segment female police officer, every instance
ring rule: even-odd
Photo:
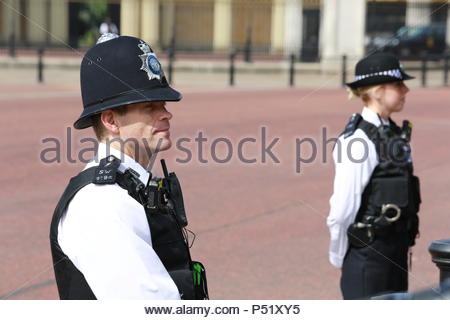
[[[93,126],[99,142],[96,159],[88,164],[85,169],[70,181],[55,210],[50,229],[50,239],[56,280],[61,299],[207,299],[206,281],[202,265],[191,260],[184,228],[187,224],[181,193],[176,176],[168,173],[164,166],[165,179],[155,178],[145,169],[151,164],[152,153],[169,149],[171,144],[169,129],[172,116],[166,109],[165,101],[179,101],[182,95],[169,86],[156,56],[148,44],[137,38],[107,34],[102,37],[97,44],[87,52],[82,61],[80,76],[84,110],[73,126],[79,130]]]
[[[402,82],[413,78],[404,72],[397,58],[388,53],[377,53],[364,58],[357,63],[355,71],[355,81],[347,84],[352,95],[360,98],[365,106],[361,114],[354,114],[337,142],[333,154],[335,165],[334,191],[330,201],[330,212],[327,221],[331,236],[329,258],[332,265],[342,269],[341,288],[344,299],[355,299],[368,297],[386,292],[405,291],[408,283],[407,258],[409,247],[414,245],[418,229],[418,221],[417,214],[420,202],[419,181],[413,174],[409,143],[411,124],[405,120],[401,129],[390,119],[391,113],[402,111],[409,88]]]

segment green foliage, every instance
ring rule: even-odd
[[[79,43],[80,46],[93,46],[98,38],[99,36],[99,27],[106,17],[108,12],[108,7],[106,1],[90,1],[85,4],[83,9],[79,13],[79,19],[83,24],[87,26],[87,30],[85,34],[80,38]]]

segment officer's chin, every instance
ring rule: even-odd
[[[164,151],[170,149],[172,145],[172,142],[170,138],[160,138],[157,142],[155,149],[157,152]]]
[[[400,103],[394,107],[393,107],[391,112],[401,112],[403,110],[404,106],[404,102],[402,102]]]

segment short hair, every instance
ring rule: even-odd
[[[105,132],[106,130],[101,120],[101,113],[97,113],[99,114],[96,114],[91,117],[92,125],[95,134],[98,141],[102,141],[105,136]],[[127,112],[127,106],[121,106],[108,110],[112,110],[120,115],[125,115]]]

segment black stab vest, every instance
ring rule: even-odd
[[[151,234],[153,248],[178,288],[182,299],[191,300],[208,298],[205,273],[203,267],[200,263],[192,261],[187,242],[184,235],[184,225],[176,216],[173,206],[168,205],[163,210],[155,209],[149,206],[144,207]],[[143,205],[142,191],[145,187],[136,176],[132,177],[131,168],[124,173],[116,172],[110,176],[99,176],[99,169],[102,164],[101,160],[100,166],[88,168],[71,179],[56,207],[51,223],[50,232],[50,240],[55,276],[59,293],[61,299],[79,300],[92,299],[97,299],[83,275],[70,260],[60,247],[58,241],[58,225],[69,203],[79,190],[90,183],[103,184],[112,184],[116,183],[121,187],[127,190],[130,196]],[[201,280],[196,278],[193,274],[193,269],[199,269],[199,264],[202,269]],[[99,177],[110,179],[100,181]]]
[[[404,128],[400,128],[390,119],[390,126],[382,126],[378,127],[364,120],[360,115],[356,114],[351,119],[349,124],[344,132],[344,139],[349,138],[358,128],[363,130],[371,141],[375,144],[379,163],[375,168],[368,183],[363,192],[360,206],[355,221],[374,225],[375,234],[382,237],[393,232],[406,231],[408,235],[408,242],[410,246],[415,245],[415,239],[418,233],[419,219],[417,214],[419,210],[421,202],[419,180],[413,173],[413,167],[411,159],[411,150],[409,144],[410,129],[409,122],[404,123]],[[401,215],[399,220],[390,224],[376,224],[382,210],[382,205],[393,204],[401,208]]]

